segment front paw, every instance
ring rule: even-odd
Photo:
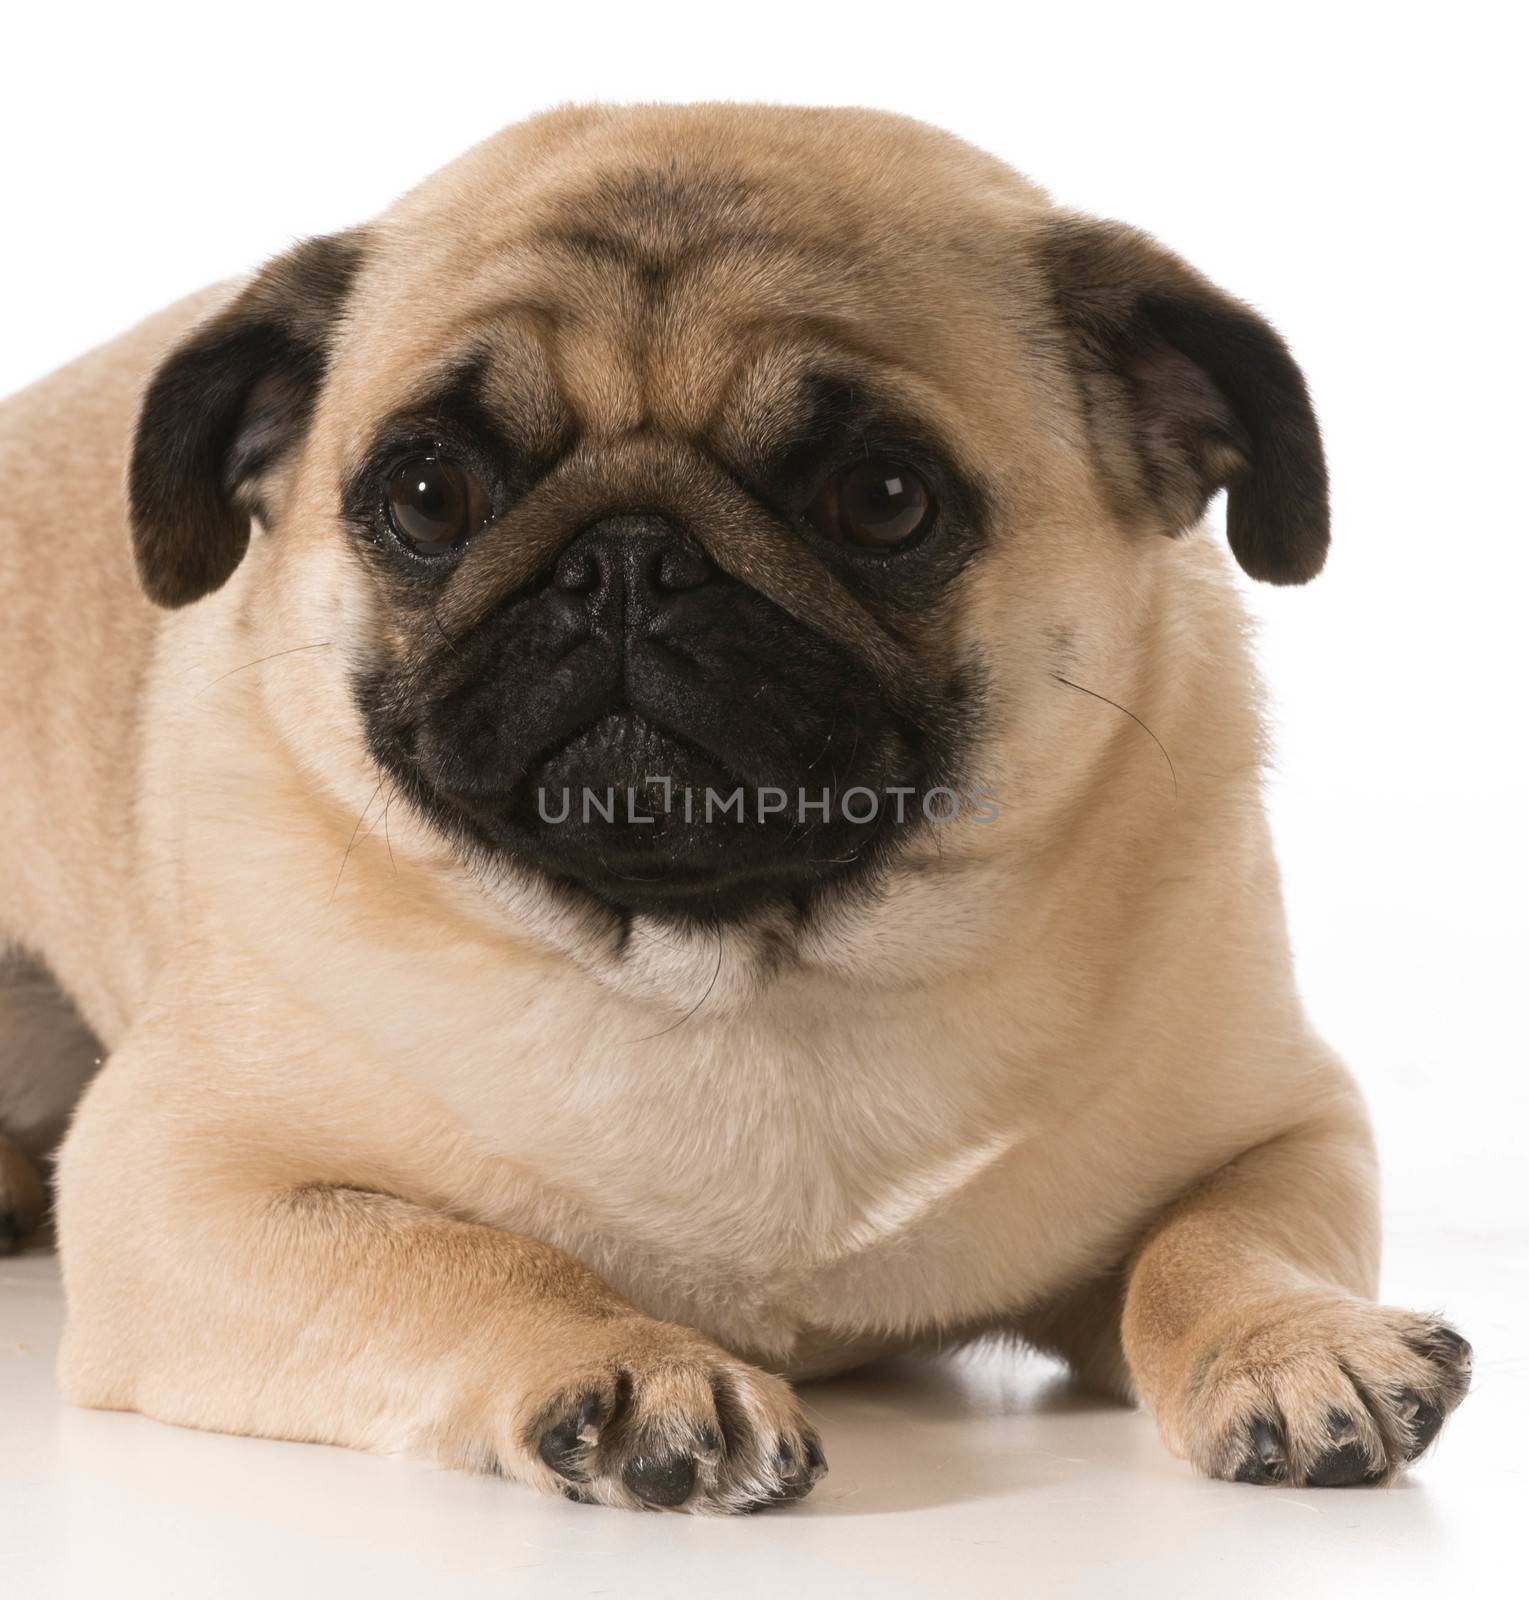
[[[562,1356],[526,1385],[526,1392],[488,1447],[466,1452],[505,1473],[579,1501],[638,1508],[717,1512],[750,1511],[803,1498],[828,1469],[818,1440],[788,1383],[735,1358],[691,1330],[638,1317],[623,1317],[582,1329],[561,1342]]]
[[[1231,1314],[1209,1338],[1167,1423],[1194,1465],[1212,1476],[1246,1483],[1339,1486],[1388,1482],[1426,1450],[1470,1385],[1471,1346],[1439,1320],[1341,1295],[1296,1295]]]

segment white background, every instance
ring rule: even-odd
[[[249,0],[191,6],[17,7],[6,17],[0,118],[0,394],[11,391],[188,290],[249,268],[299,237],[363,219],[431,169],[506,122],[564,99],[753,99],[875,105],[924,116],[1007,158],[1068,204],[1143,225],[1280,326],[1307,372],[1327,436],[1334,489],[1335,543],[1327,573],[1306,590],[1250,590],[1277,722],[1280,761],[1270,788],[1303,984],[1317,1023],[1348,1056],[1371,1098],[1382,1140],[1392,1238],[1437,1241],[1438,1301],[1448,1301],[1455,1244],[1468,1239],[1498,1291],[1521,1295],[1526,1232],[1517,1154],[1528,1109],[1529,1030],[1521,997],[1529,942],[1525,681],[1529,530],[1525,482],[1523,11],[1507,5],[995,5],[462,5],[449,2],[340,8]],[[1485,1360],[1485,1373],[1522,1376],[1522,1300],[1490,1310],[1512,1341]]]

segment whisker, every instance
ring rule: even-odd
[[[641,875],[624,873],[614,868],[604,856],[597,853],[597,858],[602,869],[611,875],[626,881],[637,883],[646,883],[654,881],[651,875]]]
[[[398,795],[390,783],[388,797],[385,802],[382,817],[382,823],[389,860],[393,875],[397,876],[396,860],[393,853],[388,825],[388,816],[391,805]]]
[[[1168,766],[1173,784],[1174,796],[1178,797],[1178,784],[1175,767],[1169,754],[1162,742],[1149,726],[1138,716],[1127,708],[1106,696],[1054,672],[1050,675],[1058,682],[1113,707],[1128,717],[1146,732],[1157,746]]]
[[[683,1026],[695,1016],[710,997],[718,980],[722,963],[724,946],[723,934],[719,931],[717,935],[717,954],[715,967],[710,981],[704,993],[692,1008],[674,1023],[652,1035],[642,1037],[628,1042],[632,1044],[649,1041],[665,1036]]]
[[[228,678],[268,661],[297,653],[332,648],[332,640],[291,647],[264,655],[221,674],[197,692],[197,698]]]
[[[458,653],[454,642],[447,633],[439,618],[433,602],[427,599],[427,608],[438,632],[452,654]]]
[[[338,872],[327,903],[332,903],[350,856],[357,844],[365,819],[382,788],[384,780],[380,780],[357,821]]]

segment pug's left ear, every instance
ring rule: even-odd
[[[1278,334],[1256,312],[1227,295],[1145,234],[1120,224],[1064,215],[1043,225],[1038,255],[1064,329],[1101,469],[1118,504],[1128,517],[1174,535],[1196,524],[1216,490],[1227,488],[1227,535],[1236,560],[1252,577],[1276,584],[1304,583],[1321,571],[1329,541],[1327,476],[1320,434],[1302,374]]]
[[[165,607],[181,607],[223,586],[248,547],[251,515],[269,516],[261,488],[270,471],[302,440],[327,366],[330,344],[364,255],[364,234],[359,230],[307,240],[263,268],[228,306],[191,332],[153,374],[140,409],[128,473],[129,512],[138,576],[150,599]]]

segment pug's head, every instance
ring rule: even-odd
[[[565,110],[510,130],[472,151],[363,230],[308,242],[273,263],[167,358],[147,390],[133,452],[129,495],[138,569],[150,598],[172,608],[201,600],[240,573],[244,613],[264,595],[289,632],[340,631],[344,667],[320,716],[363,734],[367,759],[459,853],[610,913],[716,925],[877,895],[901,863],[923,858],[954,797],[1063,738],[1059,662],[1101,666],[1131,630],[1132,570],[1161,572],[1169,545],[1224,487],[1231,549],[1249,574],[1274,583],[1304,582],[1321,567],[1327,543],[1326,482],[1317,430],[1299,370],[1270,326],[1139,232],[1061,212],[1002,164],[918,123],[866,112],[692,107]]]

